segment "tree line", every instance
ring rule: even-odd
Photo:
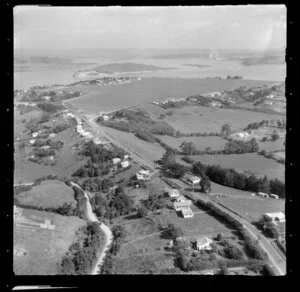
[[[86,275],[90,273],[95,264],[97,260],[97,255],[100,249],[105,243],[105,239],[99,226],[100,225],[96,222],[88,223],[86,224],[88,225],[81,228],[80,233],[84,235],[76,242],[71,245],[68,251],[64,256],[61,261],[59,270],[59,274],[68,275]]]

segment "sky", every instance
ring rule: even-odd
[[[197,6],[167,7],[54,7],[18,6],[14,7],[14,49],[64,49],[107,48],[122,49],[131,48],[144,49],[148,48],[157,49],[181,49],[185,48],[202,49],[251,49],[255,50],[282,49],[286,47],[286,7],[282,5],[246,5],[242,6]]]

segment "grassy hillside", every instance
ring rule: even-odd
[[[45,218],[51,220],[51,224],[55,225],[55,230],[42,229],[38,227],[36,228],[29,227],[25,225],[18,226],[14,223],[14,248],[13,269],[16,275],[55,275],[58,271],[58,265],[60,262],[62,257],[68,249],[71,244],[76,241],[76,231],[87,223],[78,217],[68,217],[48,212],[43,212],[39,211],[22,209],[22,216],[27,219],[39,222],[43,222]]]
[[[22,193],[17,197],[19,202],[24,205],[47,208],[56,208],[61,206],[65,203],[71,203],[75,207],[77,202],[75,201],[72,188],[60,181],[54,180],[50,180],[48,181],[42,181],[41,185],[35,186],[29,191]]]

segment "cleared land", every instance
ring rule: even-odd
[[[122,144],[127,147],[131,149],[136,153],[145,158],[151,161],[157,160],[161,158],[164,152],[164,150],[159,144],[155,143],[149,143],[138,138],[133,134],[120,131],[115,129],[103,127],[106,131],[107,132],[114,137]]]
[[[76,205],[76,201],[74,198],[73,190],[63,182],[56,180],[51,180],[47,181],[43,181],[40,185],[34,187],[29,191],[22,193],[17,197],[19,202],[24,205],[31,206],[47,208],[56,208],[61,206],[65,203],[71,203],[74,208]]]
[[[160,139],[165,143],[173,148],[180,149],[179,145],[180,146],[182,142],[193,142],[196,147],[196,149],[200,150],[204,150],[207,147],[211,147],[212,150],[220,150],[224,149],[224,147],[227,141],[219,137],[186,137],[176,138],[169,136],[159,136]]]
[[[240,131],[250,123],[254,121],[260,121],[264,119],[275,119],[280,117],[275,115],[258,112],[249,111],[245,110],[229,109],[215,108],[207,107],[194,106],[182,108],[172,109],[173,115],[165,117],[164,121],[165,121],[176,129],[184,133],[201,132],[220,132],[221,127],[225,124],[229,124],[233,130]]]
[[[212,193],[219,193],[226,194],[228,198],[218,198],[218,202],[219,201],[231,208],[237,211],[247,218],[251,221],[259,219],[262,215],[268,212],[278,212],[280,211],[285,212],[285,200],[280,199],[278,200],[267,198],[254,197],[250,196],[251,193],[223,186],[212,182]]]
[[[195,155],[190,157],[195,161],[199,161],[204,164],[213,165],[211,164],[219,165],[224,168],[232,168],[239,172],[243,172],[248,173],[252,172],[256,175],[261,177],[265,175],[270,179],[274,179],[276,178],[284,182],[285,180],[285,165],[278,163],[275,161],[254,153],[247,153],[245,154],[241,154],[219,155]]]
[[[55,230],[53,231],[46,229],[37,228],[21,227],[14,225],[14,251],[17,252],[23,252],[23,255],[18,256],[14,253],[13,268],[16,275],[55,275],[58,271],[58,265],[62,257],[66,252],[71,244],[76,240],[76,230],[87,223],[84,221],[77,217],[68,217],[48,212],[43,212],[39,211],[22,209],[25,218],[39,222],[43,222],[45,217],[46,218],[50,219],[55,226]]]
[[[51,140],[56,141],[60,140],[64,143],[63,147],[58,153],[58,157],[55,165],[51,166],[47,165],[42,165],[26,160],[26,158],[30,152],[32,148],[30,145],[21,150],[16,147],[14,156],[15,164],[14,177],[15,183],[22,182],[20,183],[30,182],[40,177],[46,176],[50,174],[54,174],[63,177],[69,177],[73,173],[81,166],[85,163],[87,159],[78,160],[72,148],[79,140],[77,133],[71,128],[57,134],[55,137],[51,138]]]
[[[76,90],[80,90],[84,93],[89,91],[89,94],[70,100],[70,103],[76,107],[88,113],[96,113],[110,111],[133,105],[162,100],[169,97],[177,98],[214,91],[218,91],[228,89],[233,89],[244,85],[247,86],[255,86],[272,83],[273,82],[246,80],[221,80],[199,79],[162,78],[143,78],[142,80],[116,86],[105,86],[101,87],[93,86],[86,86],[76,87]],[[70,87],[65,89],[69,91],[75,90]]]

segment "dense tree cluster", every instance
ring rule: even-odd
[[[255,138],[253,138],[249,141],[235,140],[230,140],[227,142],[223,151],[224,154],[237,154],[250,153],[257,152],[259,151],[259,147],[257,142]]]
[[[124,156],[124,152],[120,149],[108,150],[102,145],[95,145],[92,141],[88,141],[90,142],[86,143],[81,153],[85,156],[90,157],[86,165],[81,167],[73,173],[73,176],[82,177],[96,177],[107,174],[109,173],[112,166],[112,158],[121,158]]]
[[[262,230],[265,235],[265,236],[269,237],[273,239],[278,239],[278,238],[280,234],[275,225],[270,218],[265,215],[263,215],[255,225],[260,229]]]
[[[108,178],[107,179],[93,178],[88,178],[83,182],[82,187],[85,190],[91,192],[101,192],[105,193],[109,192],[110,188],[113,187],[114,184],[112,180]]]
[[[97,260],[97,254],[100,248],[104,243],[104,238],[102,234],[98,223],[92,222],[94,223],[88,223],[86,227],[83,227],[81,231],[83,234],[79,241],[76,242],[71,245],[68,251],[62,259],[60,266],[59,274],[74,275],[84,275],[89,274],[94,265]]]
[[[41,109],[46,112],[50,113],[51,114],[59,111],[64,109],[63,105],[59,104],[55,104],[50,102],[39,102],[38,104],[37,102],[37,107]]]
[[[254,175],[247,176],[246,174],[240,173],[233,169],[223,168],[218,165],[205,165],[198,161],[197,163],[193,165],[193,171],[196,175],[200,173],[205,173],[208,178],[212,181],[226,186],[247,191],[257,192],[261,192],[277,194],[279,197],[284,198],[285,196],[285,184],[277,179],[270,180],[265,176],[261,178],[258,178]]]
[[[150,133],[147,131],[139,131],[134,135],[137,137],[143,140],[148,142],[153,143],[156,141],[155,136],[154,136]]]
[[[137,111],[127,110],[122,110],[115,112],[114,116],[108,121],[101,121],[106,126],[118,129],[123,131],[135,133],[142,132],[148,132],[153,134],[174,136],[175,130],[172,126],[163,121],[156,121],[152,120],[146,112],[141,110]]]
[[[154,211],[164,208],[168,206],[168,200],[166,200],[162,194],[158,194],[154,193],[153,194],[149,194],[149,196],[147,199],[143,201],[143,205],[147,210]]]
[[[119,251],[121,246],[124,241],[126,234],[125,228],[121,225],[117,225],[112,228],[113,237],[113,241],[109,250],[104,260],[103,264],[101,268],[101,274],[111,274],[114,266],[114,258],[117,254]]]
[[[91,203],[94,211],[99,219],[103,220],[104,219],[112,219],[124,215],[129,214],[133,212],[135,208],[133,200],[129,196],[125,194],[123,187],[119,186],[118,188],[112,191],[106,196],[96,193],[94,197],[91,198]]]

